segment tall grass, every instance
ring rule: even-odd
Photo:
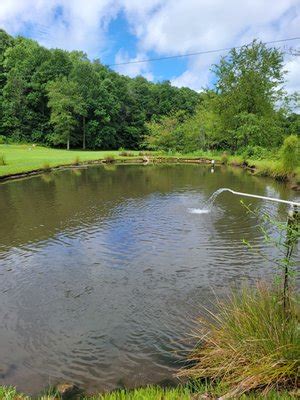
[[[0,166],[2,166],[6,165],[6,161],[4,155],[0,154]]]
[[[291,173],[296,169],[299,164],[300,160],[299,145],[299,140],[297,136],[295,135],[289,135],[284,141],[283,145],[281,149],[281,157],[282,167],[287,173]]]
[[[114,155],[110,154],[112,155],[108,155],[104,157],[104,161],[107,163],[111,163],[115,162],[115,159]]]
[[[217,381],[229,388],[228,398],[253,390],[259,389],[266,393],[272,389],[287,388],[296,390],[299,384],[300,352],[300,342],[299,317],[296,313],[295,301],[291,303],[291,316],[286,320],[282,305],[282,295],[276,290],[260,284],[254,289],[245,288],[239,293],[234,293],[225,301],[217,301],[217,309],[216,313],[207,312],[207,316],[199,320],[198,327],[194,334],[199,344],[192,353],[190,358],[194,365],[190,368],[183,369],[178,375],[196,379],[203,378],[209,378],[212,382]]]

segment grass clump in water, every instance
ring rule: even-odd
[[[261,285],[254,289],[244,288],[241,293],[233,293],[226,302],[217,301],[217,313],[208,313],[207,317],[199,320],[199,327],[195,333],[195,337],[200,344],[195,348],[190,357],[194,365],[181,371],[179,375],[197,379],[207,378],[228,388],[227,398],[231,398],[253,390],[260,390],[264,396],[271,390],[286,389],[296,391],[299,384],[300,352],[300,342],[299,317],[296,313],[295,302],[292,301],[290,317],[286,319],[282,305],[282,295],[277,290]]]

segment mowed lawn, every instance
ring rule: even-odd
[[[103,159],[108,156],[113,156],[117,159],[124,158],[119,156],[120,151],[91,151],[73,150],[53,149],[40,146],[33,146],[29,144],[13,145],[2,144],[0,147],[0,161],[2,156],[4,157],[5,165],[0,165],[0,176],[15,174],[26,172],[49,167],[53,167],[61,165],[73,164],[79,162],[98,160]],[[139,151],[135,151],[133,155],[138,155]]]

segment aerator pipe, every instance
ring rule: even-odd
[[[234,194],[246,197],[258,198],[261,199],[268,200],[280,203],[288,204],[293,206],[300,207],[300,203],[298,202],[291,201],[287,200],[278,199],[270,197],[263,196],[257,195],[241,192],[234,191],[230,189],[224,189]]]

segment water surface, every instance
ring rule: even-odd
[[[257,254],[248,250],[242,243],[243,238],[250,240],[256,249],[272,252],[262,241],[257,218],[247,215],[238,198],[229,193],[224,193],[216,200],[211,213],[189,213],[190,209],[202,209],[205,201],[218,187],[229,187],[235,190],[288,199],[296,197],[284,186],[270,180],[250,176],[239,169],[217,168],[212,174],[209,167],[196,165],[119,166],[113,165],[61,171],[23,180],[0,184],[0,384],[11,384],[28,393],[36,393],[46,386],[61,381],[72,381],[89,391],[113,389],[124,385],[130,387],[159,382],[171,378],[191,344],[184,339],[193,327],[193,321],[200,311],[200,305],[211,306],[215,293],[222,297],[231,286],[240,286],[243,282],[269,278],[273,268]],[[261,211],[270,211],[277,219],[286,220],[286,206],[253,200],[252,204]]]

